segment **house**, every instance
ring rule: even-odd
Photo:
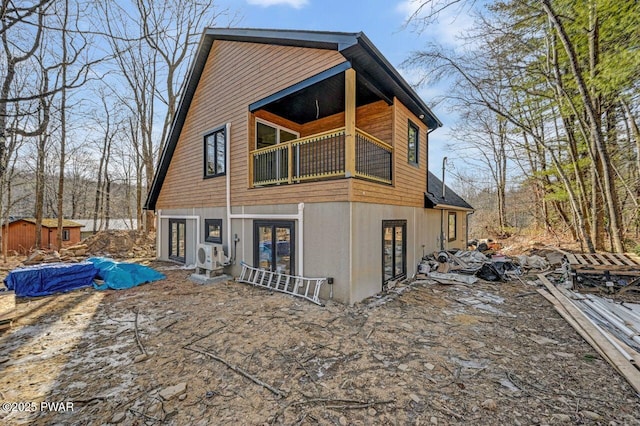
[[[2,232],[3,246],[7,247],[7,251],[14,251],[22,254],[26,254],[30,251],[35,248],[36,236],[36,218],[16,218],[9,221],[8,225],[2,226]],[[48,249],[57,250],[58,223],[58,219],[54,218],[42,218],[41,237],[41,249]],[[64,219],[63,223],[62,236],[63,246],[70,246],[79,243],[81,239],[81,235],[80,231],[82,224],[69,220]]]
[[[283,30],[206,28],[191,67],[145,206],[157,214],[157,258],[195,264],[198,244],[221,244],[231,263],[225,271],[238,276],[241,262],[290,274],[333,278],[333,298],[349,304],[380,292],[387,281],[413,275],[421,256],[440,247],[441,213],[455,216],[455,229],[448,232],[444,247],[465,248],[465,217],[471,206],[444,202],[433,203],[427,194],[428,134],[442,125],[439,120],[364,34]]]

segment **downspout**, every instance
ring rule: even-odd
[[[158,209],[156,217],[157,224],[156,229],[156,257],[159,259],[161,255],[160,253],[161,247],[160,245],[161,241],[161,225],[162,209]]]
[[[441,241],[440,250],[445,250],[444,241],[445,236],[444,233],[444,209],[441,209],[440,234]],[[445,167],[447,158],[445,155],[442,162],[442,199],[444,202],[446,193],[445,180]]]
[[[231,220],[235,219],[239,219],[243,220],[248,219],[281,220],[294,220],[298,222],[297,245],[298,243],[297,270],[296,275],[303,275],[304,271],[304,203],[298,203],[298,214],[232,214],[231,209],[230,167],[231,123],[227,123],[225,131],[227,136],[226,139],[226,194],[228,247],[230,263],[235,265],[236,256],[235,247],[232,254],[231,224]]]
[[[469,216],[473,215],[475,212],[476,211],[466,212],[466,221],[465,236],[466,240],[465,243],[465,247],[468,248],[469,246]]]
[[[228,259],[231,264],[235,264],[235,250],[232,254],[231,223],[231,207],[230,184],[230,155],[231,127],[231,123],[227,121],[225,128],[226,141],[225,142],[225,178],[226,192],[227,230],[226,234],[228,243]]]

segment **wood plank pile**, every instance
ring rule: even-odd
[[[599,289],[605,288],[610,292],[635,290],[640,292],[640,257],[631,253],[620,254],[616,253],[574,254],[566,253],[565,256],[568,263],[575,288],[593,287]]]
[[[636,392],[640,394],[640,306],[634,306],[616,307],[615,304],[590,295],[584,296],[556,286],[543,273],[537,276],[547,289],[538,289],[539,293],[552,304],[561,316],[607,361],[629,382]]]

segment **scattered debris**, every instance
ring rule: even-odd
[[[608,293],[632,291],[640,292],[640,257],[632,253],[622,254],[608,253],[586,254],[587,253],[577,254],[566,253],[565,257],[569,265],[570,273],[574,287],[578,288],[584,291],[592,289]]]
[[[543,274],[538,274],[539,278],[543,283],[549,294],[540,288],[540,293],[552,303],[556,309],[595,350],[624,376],[631,386],[640,394],[640,371],[635,367],[636,360],[640,360],[640,353],[630,354],[619,344],[601,327],[596,324],[571,300],[575,295],[567,290],[556,286]],[[639,330],[635,330],[636,337]]]
[[[184,381],[173,386],[168,387],[160,391],[159,395],[163,400],[168,401],[179,395],[183,394],[187,389],[187,385]]]

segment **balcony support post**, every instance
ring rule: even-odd
[[[354,177],[356,173],[356,73],[354,69],[350,68],[345,71],[345,177]]]

